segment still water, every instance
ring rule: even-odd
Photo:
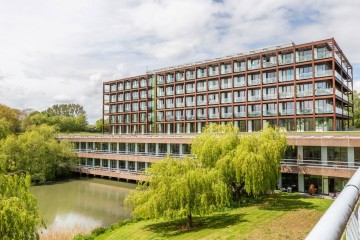
[[[31,191],[37,199],[39,208],[46,222],[48,231],[55,230],[77,228],[89,230],[99,226],[106,226],[123,219],[129,218],[130,212],[122,202],[132,189],[135,189],[136,185],[128,183],[92,178],[81,178],[60,182],[55,184],[39,186],[32,186]]]

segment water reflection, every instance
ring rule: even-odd
[[[136,185],[127,183],[106,180],[93,178],[81,178],[62,182],[50,185],[38,186],[32,186],[31,191],[37,197],[39,208],[47,224],[48,230],[55,229],[77,227],[85,229],[89,229],[99,226],[106,226],[122,219],[130,217],[130,212],[123,204],[123,200]]]

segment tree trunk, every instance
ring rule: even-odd
[[[191,213],[187,216],[188,220],[188,228],[192,228],[193,227],[193,223],[192,214]]]

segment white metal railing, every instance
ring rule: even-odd
[[[360,181],[360,168],[354,173],[354,174],[336,199],[311,231],[306,238],[306,240],[329,239],[329,240],[336,239],[341,239],[346,228],[346,239],[359,239],[359,217],[358,213],[356,206],[359,199]],[[359,166],[354,166],[355,168]]]
[[[296,79],[299,80],[305,79],[312,78],[312,72],[309,72],[305,73],[301,73],[296,75]]]
[[[288,91],[290,92],[279,92],[279,98],[293,98],[294,96],[294,92],[292,91]]]

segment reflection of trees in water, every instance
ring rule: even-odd
[[[136,187],[136,184],[131,184],[98,179],[84,178],[86,179],[66,181],[50,185],[38,186],[32,187],[32,191],[38,200],[39,207],[46,220],[48,225],[51,225],[54,221],[57,215],[65,215],[71,213],[77,213],[100,221],[107,225],[130,216],[130,211],[123,205],[123,201],[130,191]]]

